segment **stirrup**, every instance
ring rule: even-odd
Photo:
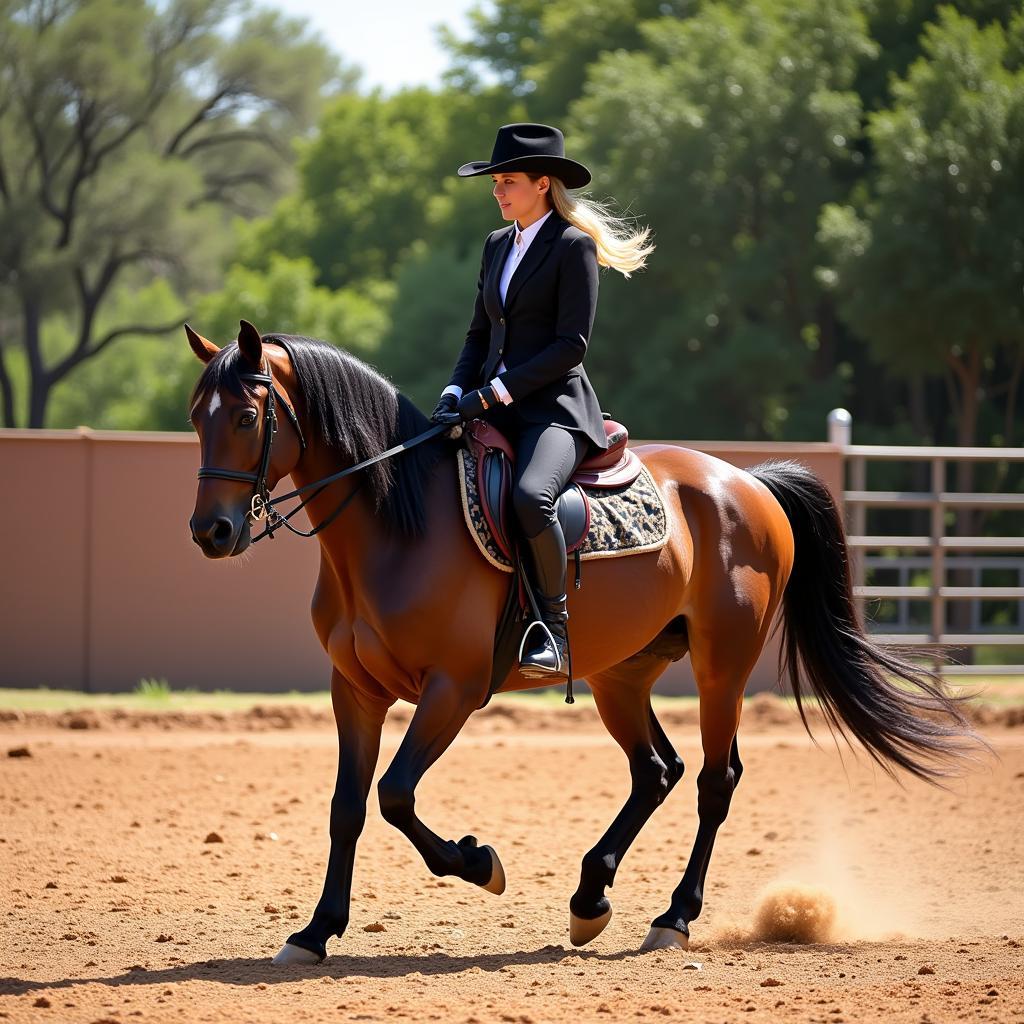
[[[559,647],[548,625],[541,619],[534,619],[527,627],[523,634],[518,653],[517,660],[521,665],[523,654],[523,650],[527,637],[532,629],[536,626],[540,626],[546,633],[551,643],[553,649],[556,655],[557,663],[555,669],[549,673],[544,673],[545,675],[549,674],[553,676],[563,674],[562,667],[562,660]]]
[[[523,648],[526,636],[533,626],[539,624],[544,628],[555,650],[558,661],[559,676],[561,673],[561,655],[551,631],[543,621],[536,597],[522,564],[522,558],[519,544],[513,544],[513,559],[517,573],[524,586],[528,601],[535,617],[524,632],[520,645],[517,662],[521,665]],[[568,625],[568,616],[566,615],[565,623],[566,643],[566,690],[565,703],[574,705],[572,651]],[[555,673],[545,673],[553,676]]]

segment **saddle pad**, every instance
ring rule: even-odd
[[[622,556],[661,549],[668,541],[668,520],[661,495],[648,469],[644,466],[636,481],[624,487],[615,489],[582,488],[590,506],[590,529],[578,551],[582,560]],[[476,461],[466,448],[458,448],[457,454],[461,499],[466,525],[480,552],[491,565],[505,572],[513,572],[513,566],[498,547],[482,509],[479,496]]]

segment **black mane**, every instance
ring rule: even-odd
[[[302,336],[271,334],[263,336],[264,343],[278,344],[288,352],[295,371],[306,418],[307,441],[315,438],[353,464],[368,459],[430,428],[431,422],[375,368],[328,342]],[[375,509],[389,531],[417,538],[425,531],[425,489],[437,462],[445,450],[444,434],[361,471]],[[207,364],[194,389],[188,405],[191,409],[199,398],[221,387],[238,396],[253,397],[252,387],[239,379],[239,372],[252,372],[248,363],[243,364],[236,343],[225,347]]]

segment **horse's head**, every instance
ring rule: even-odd
[[[190,419],[200,439],[201,462],[196,503],[190,522],[193,539],[210,559],[240,554],[251,543],[250,520],[262,515],[262,504],[279,480],[293,471],[303,453],[304,443],[294,410],[295,404],[287,389],[293,379],[285,352],[267,347],[256,328],[243,319],[236,343],[219,348],[185,325],[186,336],[193,351],[206,366],[195,387],[190,404]]]

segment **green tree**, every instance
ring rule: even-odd
[[[310,259],[293,260],[274,253],[266,273],[237,265],[228,272],[222,289],[198,299],[196,313],[196,324],[203,334],[221,346],[237,336],[239,320],[244,318],[257,325],[262,332],[307,335],[337,343],[361,358],[374,360],[389,324],[389,309],[393,301],[394,287],[388,282],[377,282],[360,289],[331,290],[315,284],[315,269]]]
[[[423,234],[428,200],[433,189],[435,152],[423,142],[440,136],[444,118],[433,94],[425,88],[403,91],[391,99],[376,92],[368,96],[352,94],[337,98],[321,120],[317,136],[301,151],[299,190],[284,200],[253,233],[256,244],[246,247],[255,253],[278,250],[290,255],[308,255],[320,271],[320,282],[332,288],[386,276],[407,245]]]
[[[581,95],[589,66],[605,53],[647,49],[643,24],[655,18],[680,19],[694,15],[701,7],[695,0],[564,0],[557,5],[539,0],[499,0],[470,10],[471,36],[460,41],[452,32],[443,30],[440,38],[452,56],[453,64],[448,73],[448,81],[465,89],[480,84],[477,66],[485,66],[508,91],[529,103],[530,119],[560,125],[572,101]]]
[[[980,415],[987,400],[1001,396],[1010,433],[1024,358],[1024,305],[1021,294],[1024,253],[1024,78],[1019,59],[1024,31],[1024,12],[1019,12],[1006,31],[998,22],[983,28],[950,7],[943,7],[938,22],[926,25],[922,55],[892,87],[893,105],[871,115],[868,131],[877,159],[868,186],[848,204],[830,204],[821,212],[820,237],[832,257],[819,276],[836,293],[843,316],[891,371],[906,377],[946,375],[956,444],[978,443]]]
[[[398,266],[395,280],[396,294],[391,323],[382,343],[377,366],[424,411],[429,413],[443,388],[448,384],[452,370],[460,352],[473,311],[480,254],[478,250],[461,257],[450,244],[434,247],[421,240],[414,244],[405,260]]]
[[[180,321],[180,314],[165,322],[147,318],[101,326],[104,310],[119,287],[138,288],[157,275],[166,275],[180,295],[192,284],[210,282],[224,259],[230,215],[254,213],[287,186],[291,138],[313,125],[325,90],[355,83],[301,23],[226,0],[172,0],[159,4],[142,0],[6,0],[0,7],[0,313],[7,332],[0,350],[0,396],[4,423],[14,426],[18,418],[15,379],[25,380],[24,422],[41,427],[54,386],[120,338],[162,334]],[[71,328],[59,352],[47,351],[45,321],[59,315]]]
[[[495,224],[493,204],[469,200],[475,193],[471,184],[457,177],[456,167],[472,158],[488,155],[496,126],[510,115],[521,114],[503,90],[489,89],[473,96],[450,88],[437,93],[418,87],[386,96],[379,91],[339,96],[324,114],[317,136],[300,147],[298,189],[280,202],[270,215],[255,222],[243,241],[241,258],[247,265],[265,269],[269,254],[276,251],[292,257],[309,256],[316,264],[319,284],[337,288],[390,278],[418,240],[474,247]]]
[[[314,267],[309,259],[292,260],[275,253],[266,272],[235,265],[227,273],[222,288],[193,298],[192,325],[220,346],[236,338],[240,318],[257,324],[262,331],[309,335],[338,343],[359,357],[375,362],[379,357],[382,336],[388,327],[394,287],[384,281],[360,291],[349,289],[333,291],[316,285]],[[185,403],[201,369],[178,328],[170,338],[136,338],[131,345],[104,351],[55,388],[47,421],[54,427],[73,427],[82,423],[98,428],[129,430],[191,430]],[[113,320],[127,320],[144,312],[168,317],[182,304],[165,282],[157,280],[138,293],[123,290],[114,296],[108,314]],[[51,334],[70,328],[59,320],[49,326]]]
[[[121,345],[109,346],[54,386],[47,408],[47,427],[69,429],[83,424],[98,429],[135,430],[189,430],[182,381],[188,373],[195,377],[195,368],[184,357],[191,354],[184,344],[174,344],[172,339],[180,339],[180,328],[171,338],[151,336],[127,337]],[[181,301],[164,279],[157,279],[137,290],[123,288],[113,292],[101,315],[100,331],[110,324],[137,322],[148,319],[170,323],[181,311]],[[48,318],[44,330],[44,350],[67,351],[73,342],[74,322],[68,317],[57,315]]]
[[[814,237],[821,205],[845,196],[861,157],[851,145],[859,132],[861,107],[852,87],[859,63],[875,53],[858,0],[822,5],[812,0],[760,0],[738,7],[724,3],[702,4],[699,18],[655,18],[642,26],[647,48],[605,55],[590,67],[583,98],[571,107],[573,128],[600,180],[625,209],[654,227],[657,246],[648,271],[627,282],[609,273],[588,365],[597,384],[615,389],[601,394],[611,412],[623,408],[640,435],[772,437],[820,431],[828,406],[842,398],[846,369],[836,357],[836,322],[830,298],[813,273],[822,256]]]
[[[892,98],[891,86],[893,82],[905,76],[909,67],[922,53],[922,44],[926,26],[938,19],[940,7],[951,6],[981,26],[996,20],[1005,27],[1020,9],[1019,0],[959,0],[949,6],[939,0],[872,0],[865,3],[871,37],[878,45],[877,59],[862,64],[857,83],[857,91],[861,95],[865,110],[872,111],[890,106]]]
[[[266,216],[243,228],[239,256],[245,266],[265,274],[276,253],[312,260],[317,284],[364,296],[388,295],[378,349],[361,349],[358,336],[342,324],[319,335],[370,360],[423,408],[431,408],[458,355],[472,311],[481,249],[486,233],[504,224],[493,200],[489,177],[462,179],[454,173],[462,163],[489,155],[496,125],[525,117],[524,106],[502,87],[482,87],[474,93],[449,86],[436,94],[424,89],[403,90],[388,98],[378,92],[342,97],[324,114],[321,133],[301,146],[298,189]],[[230,309],[226,326],[237,320],[237,309]],[[259,325],[275,321],[256,318]]]

